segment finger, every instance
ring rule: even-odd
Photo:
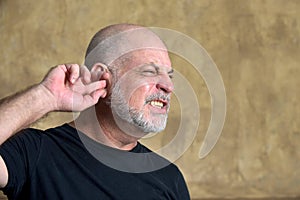
[[[104,95],[107,92],[103,90],[97,90],[92,93],[84,96],[83,99],[83,104],[85,108],[87,108],[94,105],[98,102],[100,97]]]
[[[85,86],[85,94],[90,94],[96,91],[97,90],[105,90],[106,92],[105,86],[106,88],[106,81],[104,80],[99,81],[93,82]]]
[[[106,80],[106,88],[109,92],[111,87],[112,81],[112,76],[110,72],[107,72],[103,74],[101,78],[101,80]]]
[[[70,81],[73,85],[78,78],[79,78],[80,72],[80,68],[78,64],[65,64],[66,68],[67,68],[69,81]]]
[[[83,83],[85,84],[89,84],[91,81],[91,74],[87,67],[85,66],[81,66],[80,69],[80,76],[82,80]]]
[[[99,99],[100,98],[104,98],[105,97],[107,93],[106,90],[97,90],[91,94],[92,98],[97,101],[95,102],[97,103]]]
[[[107,95],[107,90],[101,90],[103,91],[100,91],[104,93],[100,95],[101,98],[105,98]]]

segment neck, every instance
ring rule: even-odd
[[[119,123],[116,122],[109,106],[102,104],[97,104],[96,106],[88,109],[82,112],[78,118],[74,121],[69,123],[70,125],[79,130],[86,135],[96,141],[108,146],[122,150],[130,150],[134,148],[137,144],[137,142],[140,137],[129,135],[132,133],[138,133],[141,132],[131,125],[129,125],[122,120],[116,119]],[[126,127],[126,132],[123,128],[121,129],[119,128],[120,122],[122,125],[121,127]],[[122,126],[125,124],[127,126]],[[142,132],[140,135],[142,136]]]

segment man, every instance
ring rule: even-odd
[[[138,142],[140,138],[151,132],[159,132],[165,128],[173,85],[171,80],[173,72],[167,50],[163,43],[156,35],[146,28],[135,25],[125,24],[119,24],[107,27],[99,31],[92,39],[86,53],[85,66],[80,67],[76,64],[67,64],[59,65],[51,69],[42,82],[20,93],[2,100],[0,107],[0,125],[1,129],[0,140],[0,186],[10,199],[178,199],[182,200],[190,198],[182,175],[176,166],[155,154]],[[77,119],[67,124],[44,131],[26,128],[32,123],[51,111],[80,111],[81,113]]]

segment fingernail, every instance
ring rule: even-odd
[[[74,84],[76,80],[76,78],[74,77],[71,78],[71,83]]]
[[[104,99],[107,94],[107,91],[106,91],[101,95],[102,99],[103,97]]]

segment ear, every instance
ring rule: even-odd
[[[108,68],[105,64],[101,63],[95,63],[91,69],[91,72],[94,72],[98,71],[99,72],[100,71],[105,72],[109,72]]]
[[[105,64],[101,63],[95,63],[91,69],[92,79],[93,81],[100,80],[106,80],[106,87],[108,94],[109,92],[111,87],[112,79],[112,75],[108,68]]]

